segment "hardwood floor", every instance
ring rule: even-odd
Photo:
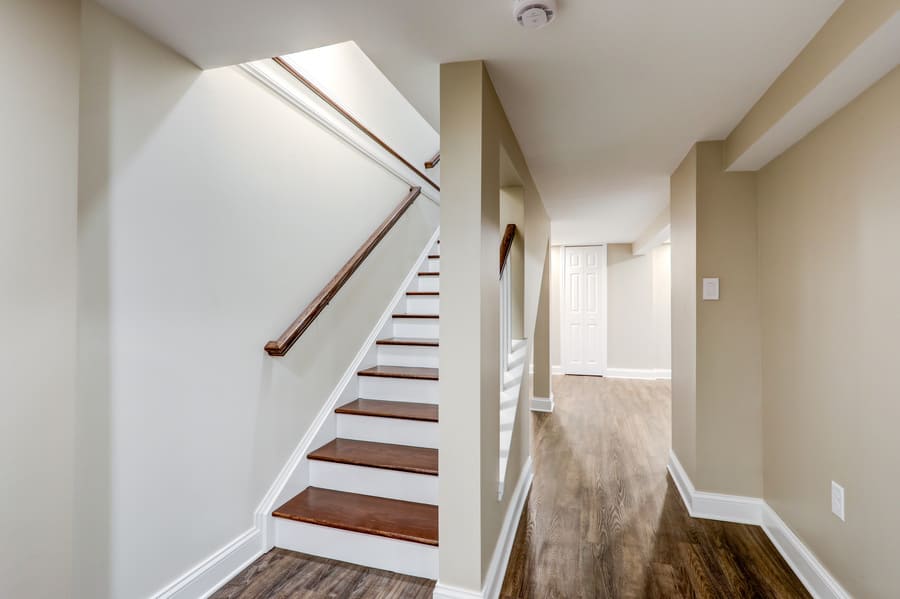
[[[666,469],[670,435],[670,385],[666,382],[603,379],[594,377],[554,377],[555,413],[533,415],[533,437],[536,475],[529,500],[523,513],[501,593],[503,599],[542,598],[730,598],[747,597],[781,598],[810,597],[760,528],[690,518]]]
[[[695,598],[806,598],[810,597],[759,527],[690,519],[666,470],[670,433],[670,388],[668,383],[581,377],[553,377],[556,411],[552,414],[533,414],[533,433],[536,476],[529,500],[523,513],[501,593],[502,599]],[[434,582],[276,549],[261,557],[212,597],[216,599],[310,598],[431,598]]]
[[[434,581],[421,579],[307,555],[276,548],[262,556],[211,597],[214,599],[431,599],[434,586]]]

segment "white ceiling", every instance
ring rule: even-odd
[[[557,21],[539,31],[524,31],[511,17],[512,0],[393,0],[389,2],[285,0],[99,0],[103,4],[203,67],[223,66],[353,39],[434,127],[439,127],[439,65],[444,62],[484,58],[555,226],[567,237],[553,242],[631,242],[668,202],[668,177],[695,140],[723,139],[842,2],[835,0],[561,0]]]

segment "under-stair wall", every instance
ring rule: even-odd
[[[79,375],[81,437],[89,442],[77,458],[86,476],[76,490],[85,500],[76,519],[93,523],[76,542],[95,551],[81,553],[77,566],[111,597],[198,597],[263,547],[253,513],[349,365],[437,228],[439,206],[423,195],[410,208],[285,358],[271,358],[262,349],[299,313],[405,195],[410,186],[236,67],[204,71],[90,1],[83,8],[79,246],[81,254],[79,324],[84,335],[104,341],[83,354]]]

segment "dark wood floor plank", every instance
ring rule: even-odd
[[[532,428],[535,480],[517,533],[501,593],[505,599],[570,598],[700,598],[732,599],[742,597],[789,599],[810,597],[759,528],[690,518],[666,469],[670,440],[670,385],[665,382],[617,380],[592,377],[554,377],[555,413],[534,415]]]
[[[434,581],[384,571],[275,548],[262,556],[213,595],[211,599],[364,599],[378,598],[431,599],[434,586]]]
[[[310,453],[308,459],[375,468],[387,469],[434,476],[438,475],[438,453],[437,449],[338,438]]]
[[[304,522],[436,546],[438,542],[438,510],[436,506],[310,487],[273,512],[273,516]]]

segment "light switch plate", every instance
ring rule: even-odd
[[[706,301],[714,300],[719,300],[719,278],[702,278],[702,299]]]
[[[845,503],[844,488],[832,480],[831,487],[831,500],[832,512],[843,521],[845,521]]]

